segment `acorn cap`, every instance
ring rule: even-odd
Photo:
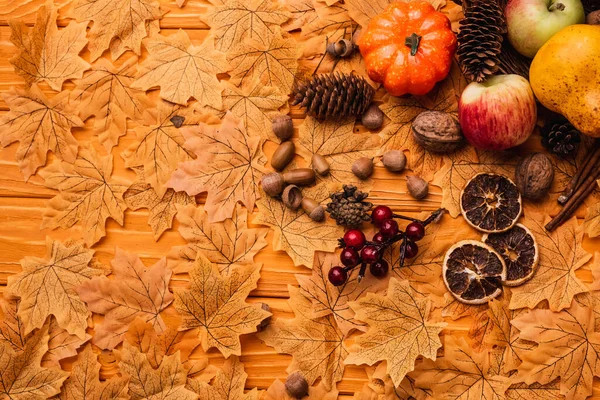
[[[283,191],[285,187],[285,183],[283,178],[278,172],[274,172],[263,175],[262,180],[262,187],[265,193],[270,196],[274,197],[280,195]]]
[[[293,210],[297,210],[300,206],[302,201],[302,194],[300,189],[295,185],[288,185],[284,190],[282,194],[282,200],[285,206]]]
[[[303,198],[301,204],[302,208],[313,221],[318,222],[322,222],[325,218],[325,208],[314,200],[309,198]]]
[[[280,140],[284,141],[289,140],[293,136],[294,130],[292,118],[288,115],[281,114],[276,116],[272,121],[272,129],[274,133]]]
[[[297,399],[300,399],[308,395],[309,386],[308,383],[300,371],[296,371],[288,376],[286,380],[285,385],[286,389],[291,396]]]

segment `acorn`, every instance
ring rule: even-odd
[[[294,130],[292,118],[288,115],[281,114],[275,117],[272,122],[272,129],[275,135],[282,141],[287,141],[293,136]]]
[[[312,157],[312,164],[313,168],[319,175],[324,176],[328,175],[330,170],[330,166],[325,157],[319,154],[314,154]]]
[[[402,151],[398,150],[392,150],[385,152],[382,158],[382,163],[386,169],[392,172],[399,172],[403,171],[406,167],[407,160],[405,155]]]
[[[362,157],[355,161],[352,165],[352,171],[359,179],[364,180],[369,178],[373,173],[374,168],[373,159],[366,157]]]
[[[285,183],[283,178],[278,172],[274,172],[263,175],[262,180],[262,187],[265,193],[270,196],[274,197],[280,195],[283,191],[285,187]]]
[[[361,121],[366,128],[370,130],[377,130],[383,125],[384,115],[376,103],[372,103],[367,110],[362,116]]]
[[[284,190],[282,194],[282,200],[285,206],[292,210],[296,210],[300,207],[302,200],[302,194],[300,188],[295,185],[288,185]]]
[[[265,330],[268,326],[269,325],[271,320],[271,316],[269,316],[261,321],[257,326],[257,332],[260,332]],[[261,309],[268,312],[271,312],[270,306],[266,303],[258,303],[261,305]]]
[[[287,377],[285,384],[286,389],[289,394],[296,399],[300,399],[308,395],[308,391],[309,387],[308,383],[300,371],[296,371]]]
[[[294,169],[284,172],[283,179],[285,183],[297,185],[304,186],[310,185],[314,183],[316,179],[316,175],[314,170],[309,168],[300,168]]]
[[[311,219],[316,222],[322,222],[325,218],[325,208],[314,200],[309,198],[303,198],[301,204],[302,208]]]
[[[295,147],[294,142],[288,141],[280,144],[273,154],[271,161],[271,165],[275,170],[280,171],[282,170],[291,162],[295,155]]]
[[[407,185],[408,191],[412,197],[419,200],[423,199],[428,195],[429,187],[428,182],[420,177],[415,176],[407,176]]]
[[[339,57],[344,58],[348,57],[352,55],[355,49],[355,44],[350,40],[346,39],[342,39],[328,44],[326,50],[328,54],[335,58]]]

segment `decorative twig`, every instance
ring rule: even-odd
[[[596,140],[592,149],[587,154],[582,164],[561,195],[558,199],[558,202],[564,206],[574,193],[581,185],[594,169],[599,168],[600,154],[600,141]]]

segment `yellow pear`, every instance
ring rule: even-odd
[[[537,98],[546,108],[564,115],[580,132],[593,137],[600,137],[600,25],[573,25],[563,29],[557,33],[539,50],[532,63],[530,71],[530,83]]]

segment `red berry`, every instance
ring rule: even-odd
[[[340,286],[344,284],[346,282],[347,278],[347,273],[343,268],[339,266],[335,266],[330,269],[328,274],[328,278],[331,284],[335,286]]]
[[[380,226],[384,221],[392,218],[393,217],[393,213],[391,209],[389,207],[385,206],[378,206],[373,209],[372,214],[372,223],[377,226]]]
[[[398,224],[395,220],[391,219],[387,219],[381,224],[379,232],[387,239],[391,238],[396,235],[398,234],[399,229]]]
[[[405,233],[408,239],[415,242],[421,240],[425,235],[425,228],[422,223],[418,222],[411,222],[406,228]]]
[[[378,278],[382,278],[386,276],[388,272],[389,267],[387,262],[384,260],[379,260],[370,265],[370,271],[372,275]]]
[[[406,243],[405,258],[408,259],[414,258],[418,253],[418,246],[415,242],[408,240]]]
[[[369,264],[374,262],[378,260],[380,255],[379,249],[377,247],[373,246],[367,246],[362,249],[361,253],[361,257],[362,261]]]
[[[349,267],[353,267],[359,264],[360,262],[360,258],[358,253],[355,249],[347,247],[347,248],[343,249],[343,250],[340,256],[340,259],[343,265]]]
[[[385,237],[384,236],[380,231],[373,236],[372,241],[376,243],[382,243],[385,241]]]
[[[365,245],[366,240],[365,236],[363,232],[357,229],[353,229],[346,232],[343,239],[346,246],[359,250]]]

